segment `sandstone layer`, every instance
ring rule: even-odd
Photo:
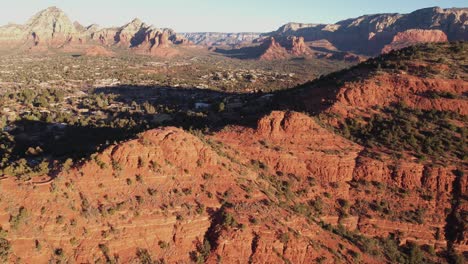
[[[441,31],[446,35],[448,40],[452,41],[459,40],[468,40],[467,26],[468,12],[467,8],[460,8],[444,9],[437,7],[417,10],[408,14],[386,14],[366,15],[337,22],[336,24],[310,24],[290,23],[282,26],[276,31],[267,34],[267,36],[279,37],[296,36],[304,37],[306,41],[326,40],[330,42],[340,50],[367,55],[375,55],[380,53],[385,46],[402,37],[412,39],[411,44],[420,38],[422,42],[433,41],[445,41],[444,37],[438,32]],[[403,44],[399,44],[394,47],[399,48]],[[429,30],[427,32],[419,30]]]
[[[402,32],[397,33],[390,44],[387,45],[383,48],[382,53],[387,53],[393,50],[398,50],[403,48],[421,43],[428,43],[447,42],[448,38],[444,32],[440,30],[420,30],[412,29],[414,30],[409,30]]]
[[[138,53],[142,53],[157,56],[172,56],[178,53],[172,46],[179,44],[188,44],[187,40],[178,35],[171,29],[162,29],[143,23],[140,19],[135,19],[129,23],[121,27],[111,28],[100,28],[96,25],[92,25],[85,27],[77,22],[73,23],[71,21],[63,11],[55,7],[51,7],[40,12],[34,16],[24,25],[17,25],[11,24],[6,26],[0,27],[0,45],[2,48],[17,49],[24,49],[34,51],[45,51],[60,48],[61,51],[68,52],[83,52],[98,45],[108,46],[112,46],[123,49],[131,49]]]

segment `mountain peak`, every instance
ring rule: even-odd
[[[142,24],[143,22],[138,18],[134,18],[131,22],[131,24]]]
[[[144,25],[144,22],[138,18],[134,18],[133,20],[124,26],[124,27],[139,28],[143,25]]]
[[[38,12],[33,18],[37,17],[46,16],[66,16],[66,15],[63,10],[55,6],[51,6]]]
[[[47,8],[44,10],[51,11],[58,11],[62,12],[63,11],[59,8],[55,6],[51,6]]]
[[[413,11],[411,14],[430,14],[443,13],[444,11],[444,9],[440,7],[436,6],[432,7],[423,8],[418,10]]]
[[[121,31],[125,32],[127,31],[134,32],[138,31],[139,29],[145,25],[139,18],[135,18],[130,22],[121,27]]]
[[[64,12],[60,9],[54,6],[53,6],[39,12],[30,19],[26,25],[28,29],[28,33],[39,37],[44,40],[45,39],[51,39],[60,35],[64,36],[68,36],[76,32],[76,29],[73,23]]]

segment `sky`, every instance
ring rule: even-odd
[[[366,14],[385,13],[408,13],[421,8],[439,6],[444,8],[453,7],[468,7],[468,0],[355,0],[215,0],[12,0],[0,0],[0,25],[15,23],[24,23],[37,12],[50,6],[56,6],[65,11],[72,21],[79,21],[82,25],[98,24],[102,26],[121,26],[137,17],[147,23],[160,27],[168,27],[180,32],[269,32],[289,22],[316,23],[333,23],[341,20]]]

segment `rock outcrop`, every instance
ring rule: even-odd
[[[54,257],[54,252],[59,248],[63,255],[75,262],[93,262],[97,259],[116,258],[120,261],[127,263],[138,260],[138,248],[147,249],[153,257],[163,258],[168,262],[187,262],[191,260],[190,252],[197,251],[197,241],[202,241],[211,223],[210,212],[219,210],[221,205],[216,197],[218,192],[223,193],[230,190],[233,200],[243,192],[234,182],[239,172],[239,166],[218,155],[208,146],[195,136],[176,128],[167,128],[147,131],[138,138],[109,148],[75,169],[61,175],[52,184],[24,184],[20,187],[16,181],[2,182],[2,203],[13,203],[11,214],[15,215],[21,206],[28,216],[14,225],[8,223],[8,212],[3,212],[0,216],[2,227],[9,230],[9,239],[12,244],[12,260],[17,256],[35,263],[43,263]],[[53,199],[53,195],[66,192],[67,198]],[[253,173],[247,172],[247,179],[255,179]],[[255,191],[254,196],[261,199],[261,194]],[[102,252],[104,245],[111,252]],[[221,163],[230,164],[224,168]],[[6,189],[13,191],[7,195]],[[25,204],[21,199],[28,199]]]
[[[402,32],[397,33],[390,44],[387,45],[383,48],[382,53],[387,53],[391,51],[400,49],[417,44],[422,43],[428,43],[447,42],[448,38],[444,32],[440,30],[427,30],[413,29]]]
[[[430,66],[422,57],[419,61],[407,58],[392,62],[406,65],[404,70],[386,70],[368,69],[365,64],[341,75],[339,80],[346,80],[334,83],[336,79],[328,81],[313,83],[305,85],[296,91],[289,93],[293,97],[294,109],[316,113],[324,111],[342,116],[342,117],[365,116],[369,115],[369,109],[391,106],[400,102],[413,109],[430,111],[432,110],[453,112],[463,116],[468,114],[466,103],[464,95],[468,90],[468,85],[465,80],[449,73],[457,70],[458,66],[452,63],[434,63]],[[432,71],[435,76],[424,76],[428,71]],[[448,50],[451,45],[447,44],[442,50]]]
[[[75,26],[65,14],[59,9],[55,7],[50,7],[36,14],[24,25],[11,25],[0,27],[0,37],[1,45],[14,45],[25,44],[29,47],[40,46],[47,46],[58,47],[68,42],[77,32]]]
[[[398,33],[404,32],[410,30],[440,30],[446,35],[448,40],[452,41],[459,40],[468,40],[467,26],[468,16],[468,10],[465,8],[460,8],[444,9],[436,7],[417,10],[409,14],[387,14],[367,15],[356,18],[344,20],[331,25],[317,24],[308,24],[290,23],[281,27],[276,31],[266,35],[275,37],[300,36],[305,37],[305,41],[315,41],[324,39],[329,41],[341,51],[346,51],[368,55],[375,55],[380,53],[384,47],[392,42]],[[439,33],[434,33],[438,36],[428,36],[427,33],[416,33],[420,35],[414,37],[414,32],[408,36],[414,40],[420,38],[424,41],[432,40],[437,41],[441,41],[445,39]]]
[[[171,48],[173,42],[171,39],[175,40],[175,36],[170,30],[149,28],[142,32],[140,36],[144,39],[142,41],[135,39],[135,46],[132,47],[139,52],[156,56],[168,57],[176,55],[178,53],[175,49]],[[178,43],[182,45],[183,41]]]
[[[217,138],[239,151],[243,151],[244,163],[249,164],[251,158],[256,157],[268,168],[270,173],[276,174],[278,171],[285,175],[292,174],[305,181],[309,175],[317,175],[316,181],[321,184],[327,185],[334,182],[344,182],[352,180],[355,160],[362,149],[361,147],[343,138],[324,129],[308,116],[293,112],[273,112],[259,121],[256,130],[246,130],[241,133],[234,134],[230,133],[220,133]],[[266,145],[279,146],[279,150],[269,149],[258,141],[264,141]]]
[[[28,38],[32,39],[35,45],[49,45],[54,47],[62,45],[71,39],[77,31],[74,25],[64,12],[54,6],[38,13],[29,20],[26,25],[26,34],[29,35]]]
[[[263,49],[263,51],[260,57],[261,60],[274,60],[285,59],[289,57],[287,50],[283,47],[272,37],[263,42],[262,46],[261,44],[261,49]]]
[[[292,57],[306,56],[310,56],[315,53],[305,44],[303,37],[289,37],[277,42],[275,38],[271,37],[266,39],[260,47],[262,51],[260,58],[262,60],[273,60],[286,59]]]
[[[4,47],[15,48],[20,47],[35,50],[45,50],[48,48],[61,48],[62,51],[71,52],[85,51],[97,45],[114,46],[124,49],[132,49],[140,53],[161,56],[174,55],[178,53],[172,49],[173,44],[188,44],[187,40],[178,35],[172,29],[160,29],[144,23],[140,19],[135,19],[129,23],[121,27],[100,29],[97,25],[92,25],[85,27],[77,22],[72,23],[63,11],[55,7],[51,7],[38,13],[33,17],[24,25],[9,25],[0,27],[0,46]]]
[[[466,220],[468,181],[464,152],[458,157],[449,157],[445,163],[419,160],[407,153],[394,154],[389,147],[367,142],[347,135],[341,125],[351,117],[365,123],[373,113],[384,113],[386,107],[399,102],[414,110],[447,111],[449,117],[468,115],[466,74],[462,69],[465,44],[452,43],[437,46],[434,50],[446,56],[425,57],[419,53],[420,57],[413,56],[410,48],[403,52],[394,52],[294,89],[274,94],[269,102],[272,107],[288,106],[282,111],[272,111],[250,126],[230,125],[208,134],[171,127],[163,127],[146,131],[125,142],[116,143],[70,166],[54,168],[53,175],[35,176],[26,182],[6,175],[0,179],[0,204],[1,262],[10,263],[24,261],[35,263],[75,262],[80,263],[217,263],[221,261],[227,263],[375,263],[398,262],[390,258],[400,255],[399,242],[403,246],[407,241],[429,246],[427,251],[414,249],[416,257],[422,254],[428,262],[444,262],[447,249],[462,252],[468,251]],[[157,54],[170,51],[173,44],[180,40],[171,31],[147,26],[138,19],[121,28],[100,30],[96,27],[79,28],[74,36],[64,39],[71,45],[84,34],[92,33],[96,38],[89,41],[145,53]],[[310,52],[303,38],[289,38],[285,44],[272,37],[263,46],[265,59],[280,59],[304,55]],[[38,47],[51,43],[60,44],[67,31],[57,29],[50,39],[46,30],[34,43]],[[453,119],[440,124],[465,137],[465,122]],[[397,14],[375,20],[375,28],[383,28],[401,18]],[[11,40],[20,26],[11,25],[3,37]],[[98,45],[89,52],[99,55],[109,52]],[[300,30],[308,26],[297,25],[282,30]],[[410,39],[407,34],[396,41]],[[288,110],[293,108],[310,114]],[[329,26],[328,31],[338,30]]]
[[[445,228],[448,211],[441,215],[442,210],[450,207],[453,193],[453,184],[456,180],[455,166],[444,167],[421,164],[404,160],[396,160],[384,155],[377,159],[370,158],[363,154],[363,147],[349,141],[320,126],[312,119],[302,114],[291,112],[274,112],[259,121],[257,129],[231,129],[217,134],[214,139],[228,146],[228,156],[235,155],[242,164],[260,164],[263,173],[283,180],[294,179],[289,187],[291,191],[304,189],[308,189],[299,200],[307,201],[314,198],[317,193],[334,190],[335,199],[346,200],[365,211],[356,218],[341,222],[351,229],[356,229],[368,235],[385,237],[390,234],[402,233],[401,241],[409,240],[444,248],[446,240],[436,234]],[[372,205],[377,200],[387,202],[394,217],[388,218],[372,211]],[[418,224],[404,215],[415,210],[424,210],[426,225]],[[339,218],[331,211],[324,210],[323,221],[338,224]],[[425,200],[420,198],[420,192],[430,194],[435,198]],[[366,189],[365,193],[358,184],[364,183],[374,187]],[[312,180],[316,187],[306,188]],[[404,190],[407,195],[400,195],[398,190]],[[384,187],[387,192],[381,192]],[[330,210],[333,205],[328,205]],[[346,185],[353,182],[350,186]]]
[[[90,32],[91,39],[101,44],[102,45],[114,45],[116,42],[116,37],[119,31],[119,28],[109,28],[99,29],[98,25],[93,25],[88,28]]]
[[[53,182],[37,183],[20,183],[9,179],[1,183],[2,197],[0,205],[12,208],[0,216],[0,220],[11,247],[10,261],[19,258],[37,262],[46,262],[51,259],[64,258],[82,263],[104,259],[117,260],[123,262],[142,262],[144,256],[172,263],[179,262],[190,262],[202,258],[211,264],[221,257],[228,262],[276,262],[286,258],[297,263],[308,263],[311,259],[334,258],[327,248],[339,243],[348,250],[361,251],[356,246],[326,231],[322,227],[280,207],[271,208],[271,203],[276,203],[276,199],[265,193],[267,182],[259,177],[260,172],[250,166],[243,166],[245,154],[256,150],[235,138],[228,138],[228,132],[209,138],[199,138],[175,127],[146,131],[136,139],[113,146],[96,155],[91,159],[60,175]],[[359,147],[327,132],[308,117],[297,113],[275,112],[260,121],[258,129],[242,131],[241,135],[265,138],[284,144],[284,162],[293,162],[286,154],[288,148],[300,157],[307,159],[307,154],[298,152],[305,149],[297,145],[312,128],[316,139],[307,146],[317,148],[313,153],[320,153],[320,149],[339,149],[342,143],[352,146],[355,152]],[[342,159],[329,152],[316,161],[336,160],[337,168],[332,165],[311,165],[319,175],[322,171],[334,174],[319,180],[325,184],[329,181],[352,179],[352,157]],[[229,146],[239,146],[240,154],[235,154],[231,149],[212,145],[211,140],[226,139]],[[294,143],[288,143],[288,136],[297,129],[301,130],[294,138]],[[310,240],[323,247],[310,247]],[[373,256],[364,255],[364,259],[372,262]],[[286,235],[293,230],[301,236]],[[323,138],[328,146],[319,147]],[[293,168],[285,163],[285,172]]]
[[[124,47],[129,47],[136,46],[137,42],[141,41],[141,37],[140,35],[140,39],[136,38],[136,34],[140,33],[146,29],[147,27],[140,19],[136,18],[129,23],[121,27],[115,36],[115,41],[117,45],[120,45]]]
[[[468,90],[468,84],[463,80],[419,78],[414,76],[392,75],[385,75],[365,81],[363,84],[353,83],[345,84],[336,96],[336,101],[332,110],[347,116],[351,105],[354,112],[359,111],[365,112],[368,108],[376,106],[387,106],[401,101],[413,108],[425,110],[453,111],[466,116],[468,112],[466,108],[466,101],[462,99],[440,98],[428,98],[425,94],[436,89],[440,91],[461,95]]]
[[[103,45],[114,45],[123,48],[128,48],[138,53],[164,57],[176,55],[178,52],[172,46],[176,44],[185,44],[188,42],[170,29],[160,29],[146,24],[138,19],[134,19],[133,21],[120,28],[114,28],[97,30],[92,33],[92,39],[98,41]]]
[[[290,54],[294,56],[308,56],[313,54],[313,51],[306,45],[304,41],[304,37],[296,37],[294,36],[287,39],[285,44],[283,44]]]
[[[348,238],[339,234],[344,226],[355,235],[386,237],[397,234],[400,242],[410,241],[432,246],[438,251],[443,251],[448,243],[443,233],[452,210],[464,210],[463,204],[451,210],[454,193],[466,195],[466,176],[460,176],[455,165],[439,166],[427,165],[383,155],[376,159],[364,154],[365,147],[346,139],[321,125],[316,119],[301,113],[288,111],[274,111],[259,120],[255,127],[230,126],[211,135],[195,135],[173,127],[149,130],[132,140],[111,146],[50,181],[19,182],[9,178],[2,180],[0,206],[7,209],[0,216],[0,222],[6,238],[11,244],[10,261],[19,258],[41,263],[56,258],[66,258],[80,263],[104,260],[139,263],[149,258],[171,263],[203,261],[214,264],[221,258],[228,263],[276,263],[286,259],[294,263],[311,263],[336,258],[330,249],[340,248],[340,258],[351,263],[357,252],[365,263],[379,263],[385,260],[383,256],[371,254]],[[465,240],[455,241],[457,251],[467,250]]]

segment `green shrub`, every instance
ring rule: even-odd
[[[10,242],[7,240],[3,238],[0,238],[0,260],[4,262],[5,263],[7,262],[9,254],[10,254],[11,246]]]
[[[426,160],[428,157],[434,160],[445,160],[451,158],[463,159],[465,155],[466,142],[465,141],[466,133],[462,130],[458,133],[454,133],[450,120],[454,119],[465,122],[466,118],[459,115],[453,112],[445,112],[433,110],[429,111],[424,111],[408,108],[404,104],[400,103],[388,107],[383,110],[383,114],[377,114],[370,117],[367,121],[347,118],[340,131],[343,135],[361,144],[367,145],[368,147],[379,146],[387,148],[394,151],[396,155],[400,157],[403,151],[408,151],[420,158],[420,162]]]
[[[26,208],[22,207],[20,207],[17,215],[13,216],[10,216],[10,221],[9,219],[10,224],[13,229],[17,229],[19,226],[19,225],[23,223],[28,214]]]
[[[289,234],[285,232],[284,232],[280,234],[278,238],[281,243],[286,244],[289,242],[290,238]]]
[[[152,258],[147,249],[138,248],[137,251],[136,255],[137,255],[139,262],[139,263],[144,264],[152,264],[155,262],[152,259]]]

